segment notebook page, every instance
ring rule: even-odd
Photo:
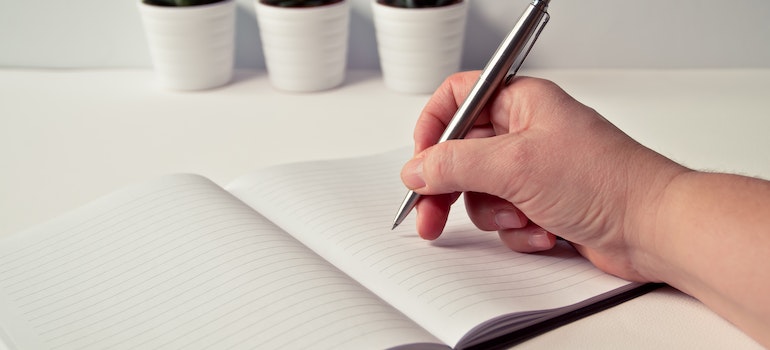
[[[120,191],[54,221],[0,241],[0,324],[16,347],[25,349],[218,348],[359,348],[371,346],[383,348],[406,342],[438,342],[423,330],[229,194],[206,179],[190,175],[177,175]]]
[[[400,169],[411,153],[403,149],[384,154],[362,158],[287,165],[264,169],[235,181],[227,188],[315,251],[408,315],[449,345],[454,346],[466,332],[484,321],[506,313],[555,308],[574,303],[628,284],[624,281],[602,273],[566,245],[545,254],[521,254],[510,251],[499,242],[497,234],[478,231],[466,217],[461,201],[456,204],[444,234],[433,243],[420,240],[414,231],[414,214],[394,231],[390,230],[394,214],[406,191],[399,179]]]

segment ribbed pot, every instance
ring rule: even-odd
[[[393,90],[409,93],[431,93],[442,83],[445,78],[460,69],[467,12],[467,1],[442,7],[422,8],[402,8],[387,6],[371,0],[374,20],[379,58],[385,84]]]
[[[139,7],[157,80],[160,86],[174,90],[199,90],[217,87],[228,83],[232,78],[234,59],[235,0],[226,0],[221,2],[205,5],[177,7],[167,7],[146,4],[140,1]]]
[[[259,0],[255,0],[256,15],[269,79],[273,86],[281,90],[297,92],[309,92],[329,89],[340,85],[344,80],[346,67],[349,30],[349,1],[314,7],[280,7],[263,4]]]

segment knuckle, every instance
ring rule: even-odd
[[[539,78],[527,77],[522,77],[515,80],[510,90],[514,98],[520,99],[524,101],[534,101],[541,100],[542,96],[552,96],[556,91],[560,91],[560,88],[553,82],[549,80]]]
[[[443,191],[452,185],[446,182],[453,178],[454,164],[456,164],[455,153],[451,147],[447,147],[447,143],[445,142],[433,146],[427,150],[423,163],[423,174],[426,185],[434,191]]]
[[[467,85],[469,81],[477,79],[480,73],[479,71],[464,71],[462,72],[456,72],[448,76],[445,80],[443,84],[444,85],[456,86],[461,85]]]
[[[491,155],[502,168],[495,172],[491,172],[488,179],[490,186],[497,191],[496,195],[511,200],[518,197],[521,190],[531,178],[530,172],[534,170],[534,162],[531,160],[537,155],[534,155],[529,143],[521,139],[516,139],[515,141],[505,143],[505,145],[493,151]]]

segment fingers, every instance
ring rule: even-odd
[[[500,198],[487,194],[472,192],[466,192],[465,196],[466,208],[471,219],[479,229],[489,231],[498,231],[501,241],[510,249],[519,252],[528,253],[548,250],[554,247],[556,242],[556,236],[542,228],[528,221],[525,215],[510,203]],[[432,240],[439,237],[445,225],[451,204],[456,200],[459,194],[455,194],[423,197],[418,208],[418,231],[422,238]]]
[[[456,201],[460,194],[457,193],[422,197],[416,205],[417,217],[417,231],[421,238],[429,240],[434,240],[440,236],[445,226],[449,213],[451,205]]]
[[[522,228],[502,230],[498,231],[501,240],[509,249],[519,252],[528,253],[542,251],[550,249],[554,247],[556,242],[556,236],[540,227],[531,223]]]
[[[505,195],[516,191],[516,186],[512,186],[517,180],[528,161],[519,157],[523,148],[517,147],[520,143],[507,135],[477,139],[453,140],[441,143],[429,148],[418,154],[413,159],[406,163],[401,173],[402,180],[407,187],[423,195],[430,195],[468,191],[494,194],[511,202]]]
[[[522,252],[536,252],[550,249],[554,247],[556,240],[555,236],[538,226],[529,222],[526,216],[509,202],[494,196],[482,193],[466,192],[465,196],[466,208],[471,219],[477,227],[483,230],[497,230],[501,239],[506,246],[515,251]]]
[[[528,221],[527,217],[511,203],[505,200],[495,196],[487,194],[475,192],[466,192],[464,195],[467,212],[472,221],[479,229],[487,231],[493,231],[505,229],[515,229],[525,227]]]
[[[482,110],[475,123],[474,128],[484,125],[497,134],[519,131],[528,127],[537,114],[548,116],[554,115],[554,108],[564,102],[576,102],[554,83],[546,80],[527,77],[517,77],[514,81],[499,92],[497,96]],[[416,154],[437,143],[446,127],[475,84],[480,74],[479,70],[454,74],[446,79],[431,97],[423,109],[417,121],[414,132],[415,150]],[[472,130],[466,138],[477,137]],[[491,135],[488,131],[484,135]]]
[[[433,95],[421,113],[415,129],[415,157],[404,166],[401,177],[407,187],[425,196],[418,202],[418,231],[423,238],[436,239],[443,229],[452,203],[460,192],[468,193],[466,197],[468,214],[476,226],[484,230],[498,230],[506,243],[514,250],[535,251],[552,247],[556,237],[529,223],[527,216],[519,208],[538,214],[545,213],[556,200],[548,196],[559,191],[550,189],[543,198],[543,184],[547,181],[558,181],[564,173],[551,171],[556,160],[553,156],[554,140],[559,141],[560,132],[571,129],[563,127],[566,119],[562,116],[574,112],[568,108],[576,103],[552,82],[531,78],[519,78],[498,93],[498,97],[485,108],[464,141],[453,140],[436,144],[448,124],[478,78],[480,72],[465,72],[453,75],[446,80]],[[534,197],[550,200],[534,210],[531,203]]]
[[[507,201],[487,194],[469,192],[465,194],[466,207],[469,215],[476,226],[483,230],[492,231],[497,230],[501,241],[511,250],[524,253],[529,253],[548,250],[554,247],[556,243],[556,236],[542,228],[528,221],[524,214]],[[420,236],[424,239],[433,240],[439,237],[445,225],[451,205],[458,198],[459,193],[422,197],[417,207],[418,216],[417,225]]]
[[[424,107],[419,117],[414,131],[415,149],[415,154],[437,143],[446,126],[457,110],[459,106],[466,98],[480,75],[480,71],[473,71],[469,72],[463,72],[454,74],[446,79],[442,84],[434,93]],[[486,118],[479,118],[479,124],[483,124]]]
[[[492,231],[522,228],[527,225],[529,219],[509,202],[497,197],[483,193],[467,192],[464,196],[466,204],[466,210],[473,223],[481,230]],[[456,193],[421,197],[416,208],[417,214],[417,229],[420,236],[424,239],[433,240],[439,237],[443,230],[452,204],[456,201],[460,193]]]

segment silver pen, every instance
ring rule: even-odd
[[[440,138],[439,143],[449,140],[464,138],[472,127],[481,111],[500,86],[509,82],[515,75],[551,16],[546,12],[550,0],[533,0],[524,12],[512,30],[502,42],[486,66],[469,94],[452,118]],[[396,228],[408,215],[414,207],[421,196],[410,190],[404,199],[395,217],[392,229]]]

